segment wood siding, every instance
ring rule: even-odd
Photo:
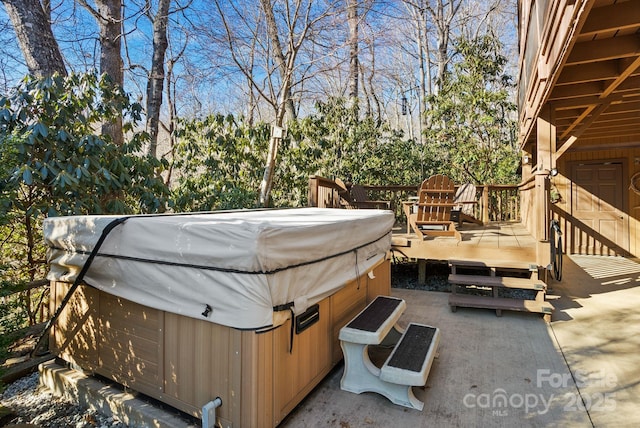
[[[617,149],[599,150],[592,148],[567,152],[558,162],[559,175],[551,179],[551,183],[556,187],[561,199],[552,206],[553,216],[560,219],[562,229],[565,234],[564,239],[566,253],[591,253],[607,255],[629,255],[637,257],[640,253],[640,237],[638,233],[638,223],[640,212],[640,196],[630,189],[631,180],[634,174],[640,172],[640,147],[630,147]],[[572,214],[572,199],[575,194],[572,189],[573,183],[571,177],[573,166],[587,163],[598,164],[605,164],[620,163],[623,175],[618,187],[623,196],[623,200],[619,209],[626,225],[627,238],[612,240],[615,242],[606,242],[606,237],[601,239],[596,232],[585,226]],[[586,243],[581,246],[588,249],[580,249],[579,243]]]

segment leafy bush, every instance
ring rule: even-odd
[[[304,170],[306,179],[311,175],[315,174],[331,178],[336,177],[356,183],[378,185],[388,184],[409,185],[419,183],[424,175],[432,172],[434,167],[426,156],[425,147],[404,138],[401,132],[390,129],[387,124],[378,122],[371,117],[358,118],[356,106],[348,107],[345,99],[339,98],[316,104],[317,112],[290,125],[289,133],[291,140],[298,141],[297,147],[292,147],[292,153],[301,153],[286,158],[290,164]]]
[[[41,231],[42,220],[48,216],[84,214],[157,212],[165,209],[168,191],[160,175],[166,164],[154,158],[143,157],[138,153],[147,139],[146,133],[134,132],[134,126],[141,118],[141,106],[131,103],[122,89],[113,86],[108,78],[90,73],[36,79],[28,76],[7,95],[0,97],[0,211],[0,265],[5,266],[2,272],[3,284],[22,284],[44,276],[46,263]],[[124,129],[128,136],[128,142],[121,146],[114,145],[107,137],[99,133],[100,125],[123,113],[125,121]],[[31,307],[31,292],[21,293],[31,323],[37,308]]]
[[[307,206],[308,180],[311,175],[342,178],[348,181],[370,184],[417,184],[426,168],[424,148],[402,139],[402,135],[369,118],[357,119],[354,107],[347,107],[345,99],[332,99],[325,103],[318,103],[316,113],[306,118],[290,122],[287,135],[280,144],[276,172],[271,195],[272,206],[283,207]],[[269,126],[263,123],[250,127],[243,119],[231,116],[211,115],[201,119],[180,120],[176,129],[177,144],[174,149],[173,170],[177,176],[172,191],[172,207],[177,211],[205,211],[223,209],[251,208],[258,206],[259,189],[263,174],[269,139]]]
[[[262,124],[253,127],[230,115],[211,115],[201,119],[182,119],[178,121],[175,134],[177,138],[172,168],[177,176],[172,193],[172,209],[180,212],[248,208],[257,207],[259,191],[269,138],[269,126]]]

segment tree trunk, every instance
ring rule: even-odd
[[[453,0],[446,2],[443,0],[437,0],[435,11],[427,2],[426,9],[430,14],[436,29],[437,41],[436,55],[437,77],[436,85],[434,89],[434,93],[438,93],[441,88],[445,78],[449,61],[449,47],[451,32],[451,27],[453,20],[457,14],[462,3],[460,0],[457,2]]]
[[[57,42],[52,32],[49,17],[45,12],[39,0],[1,0],[10,19],[30,73],[39,77],[52,75],[56,72],[66,77],[67,73]]]
[[[272,130],[263,179],[261,183],[260,196],[259,204],[264,207],[269,205],[270,196],[275,170],[275,164],[278,148],[281,138],[279,134],[283,127],[285,113],[291,118],[295,118],[295,111],[291,97],[291,81],[293,69],[293,62],[295,58],[294,52],[290,52],[289,61],[286,61],[281,45],[278,33],[278,29],[271,0],[260,0],[262,7],[264,11],[267,25],[267,31],[272,45],[274,49],[274,56],[281,76],[281,82],[280,95],[277,103],[275,125]]]
[[[150,75],[147,84],[147,120],[146,125],[150,138],[148,154],[154,157],[157,157],[157,151],[160,109],[162,105],[164,80],[165,75],[164,68],[165,54],[168,46],[167,33],[168,14],[171,0],[159,0],[157,13],[153,19],[153,54]]]
[[[113,83],[121,87],[124,85],[123,62],[121,54],[121,39],[122,35],[121,0],[96,0],[97,12],[97,19],[100,31],[100,43],[101,47],[100,64],[100,72],[106,74],[112,79]],[[103,133],[110,136],[113,142],[118,145],[122,145],[124,141],[122,126],[122,116],[118,115],[112,122],[103,124],[102,129]]]
[[[279,70],[280,76],[282,82],[280,99],[282,103],[278,105],[277,110],[280,110],[281,106],[284,107],[286,114],[289,119],[293,119],[296,117],[294,104],[291,95],[291,74],[293,70],[293,64],[289,64],[284,55],[278,32],[278,27],[273,10],[273,6],[270,0],[260,0],[261,5],[265,14],[268,34],[273,47],[275,60]],[[290,51],[289,60],[293,60],[294,53]],[[278,124],[276,120],[276,126],[282,127],[282,119]],[[278,117],[281,114],[276,113]]]
[[[349,48],[350,52],[349,73],[349,98],[351,103],[355,103],[359,95],[358,85],[359,77],[358,43],[359,45],[358,22],[358,0],[348,0],[347,5],[347,13],[349,29]]]
[[[270,200],[270,195],[275,173],[275,167],[278,149],[282,137],[280,134],[282,131],[282,126],[284,119],[285,110],[283,106],[284,104],[284,99],[279,102],[280,108],[276,116],[276,125],[272,128],[266,164],[262,182],[261,183],[260,198],[259,202],[262,207],[268,207]]]
[[[419,56],[419,98],[418,102],[419,110],[419,133],[420,143],[424,143],[424,129],[426,125],[426,117],[425,113],[427,108],[426,102],[428,94],[431,94],[431,69],[429,61],[429,49],[427,33],[428,33],[426,22],[426,18],[423,11],[419,11],[417,24],[418,30],[418,35],[417,33]]]

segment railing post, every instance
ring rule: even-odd
[[[310,176],[309,181],[308,205],[308,206],[313,207],[318,207],[318,180],[316,176]]]
[[[489,221],[489,185],[485,185],[483,188],[482,197],[482,222],[486,225]]]

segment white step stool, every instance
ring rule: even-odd
[[[412,386],[421,386],[425,384],[439,343],[440,331],[434,327],[411,323],[404,332],[396,323],[406,308],[404,300],[386,296],[379,296],[341,330],[339,335],[346,365],[341,381],[341,389],[354,393],[377,392],[396,404],[420,410],[424,408],[424,403],[416,398],[412,390]],[[367,351],[368,345],[393,344],[394,348],[384,364],[380,369],[371,362]]]

